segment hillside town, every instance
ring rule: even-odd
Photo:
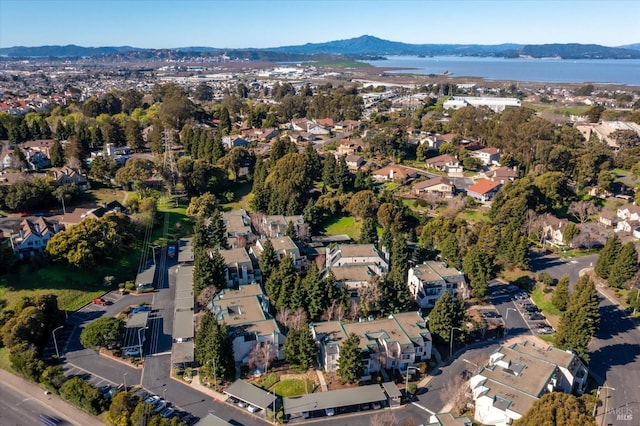
[[[206,62],[198,60],[101,64],[86,58],[70,61],[1,59],[0,78],[0,327],[3,367],[92,416],[93,424],[144,425],[199,425],[292,423],[404,425],[540,424],[557,403],[576,408],[569,424],[627,424],[640,409],[623,403],[621,388],[637,394],[638,370],[623,368],[638,358],[640,293],[640,91],[630,86],[502,82],[441,75],[401,75],[366,67],[255,63],[225,56]]]

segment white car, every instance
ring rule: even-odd
[[[129,348],[124,351],[124,356],[139,356],[141,353],[141,351],[139,347],[135,348]]]
[[[325,409],[325,412],[326,416],[334,416],[335,414],[335,410],[332,408],[329,408]]]
[[[309,412],[305,411],[301,413],[302,418],[305,419],[309,418]]]
[[[247,410],[252,413],[254,413],[258,411],[260,409],[256,407],[251,405],[248,405]]]

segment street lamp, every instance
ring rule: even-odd
[[[506,336],[508,332],[508,323],[509,311],[516,311],[516,309],[514,308],[507,308],[506,312],[505,325],[505,330],[504,335]]]
[[[61,325],[53,330],[52,333],[55,349],[56,353],[56,357],[59,359],[60,358],[58,349],[57,342],[55,334],[56,331],[64,327],[64,325]]]
[[[410,369],[414,370],[418,370],[418,368],[416,367],[410,366],[407,364],[406,374],[405,379],[405,393],[407,396],[408,399],[408,381],[409,375],[408,377],[409,371]]]
[[[596,394],[596,397],[599,398],[600,390],[603,389],[615,390],[615,388],[602,385],[604,386],[598,386]],[[595,418],[597,410],[598,403],[596,403],[595,402],[592,416]]]
[[[217,385],[216,368],[216,362],[215,358],[212,358],[211,362],[212,362],[213,371],[214,379],[214,390],[217,391]]]
[[[153,256],[154,266],[156,263],[156,257],[155,250],[156,248],[160,248],[160,246],[155,245],[157,246],[152,246]]]
[[[452,357],[453,339],[453,331],[454,329],[462,332],[463,331],[461,328],[455,327],[451,327],[450,334],[450,358]]]
[[[127,374],[125,371],[123,374],[123,381],[125,393],[127,391],[126,378]]]
[[[166,393],[167,389],[166,386],[163,390],[163,398],[166,402]]]

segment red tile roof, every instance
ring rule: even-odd
[[[480,179],[475,183],[467,188],[467,192],[473,192],[479,194],[484,194],[488,193],[501,185],[502,183],[484,179]]]

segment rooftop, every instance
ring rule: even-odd
[[[474,192],[478,194],[485,194],[495,189],[501,185],[502,183],[484,179],[479,179],[472,185],[467,188],[467,192]]]
[[[221,255],[222,255],[224,259],[226,264],[241,264],[246,263],[251,264],[251,260],[245,248],[234,248],[236,249],[222,250],[219,251]]]
[[[296,397],[287,397],[283,398],[284,414],[295,414],[310,411],[354,405],[381,401],[385,401],[386,397],[379,384],[375,384],[345,389],[309,394]]]
[[[508,409],[515,412],[523,415],[528,411],[538,398],[534,397],[515,388],[509,387],[490,379],[488,379],[481,385],[489,389],[483,394],[486,396],[494,400],[494,406],[502,410]]]

